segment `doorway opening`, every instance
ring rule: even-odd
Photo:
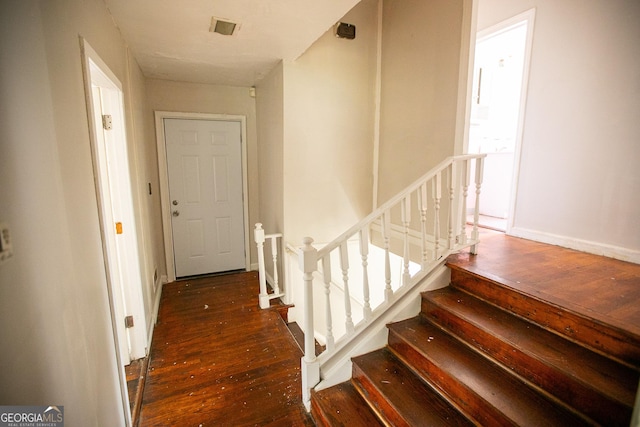
[[[513,225],[516,199],[517,181],[521,146],[533,29],[534,10],[530,10],[480,32],[477,34],[475,51],[469,132],[468,153],[486,153],[480,208],[479,225],[508,233]]]
[[[242,116],[158,111],[156,115],[156,128],[160,181],[160,190],[168,281],[176,279],[242,269],[250,270],[249,248],[248,191],[246,136],[246,117]]]
[[[80,38],[86,99],[89,122],[89,130],[101,233],[108,293],[109,297],[120,388],[127,425],[131,425],[131,415],[125,368],[131,361],[145,357],[147,348],[147,333],[144,309],[141,268],[133,201],[128,157],[122,84],[86,41]]]

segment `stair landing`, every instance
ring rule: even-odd
[[[482,230],[478,256],[465,252],[450,256],[447,264],[452,270],[452,275],[456,276],[456,271],[465,271],[490,280],[498,284],[502,292],[513,290],[514,299],[521,294],[562,309],[575,315],[573,319],[564,319],[556,325],[559,333],[563,333],[570,338],[581,341],[579,334],[586,331],[578,325],[583,318],[617,332],[613,336],[604,338],[604,342],[585,343],[596,350],[603,349],[610,353],[623,343],[627,348],[619,350],[619,357],[632,365],[640,366],[640,265],[519,238],[507,236],[503,233]],[[558,321],[552,313],[536,313],[536,307],[533,303],[526,312],[517,313],[523,317],[548,325],[551,330]],[[490,302],[493,297],[489,293],[483,297]],[[547,317],[535,319],[535,315]],[[628,344],[635,348],[629,349]]]

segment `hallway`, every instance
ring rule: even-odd
[[[170,283],[164,286],[149,361],[149,367],[143,398],[139,426],[232,426],[269,425],[290,426],[313,425],[301,402],[300,361],[302,354],[277,311],[258,309],[258,278],[256,272],[246,272]]]

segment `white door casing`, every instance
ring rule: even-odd
[[[105,270],[115,345],[121,396],[127,425],[131,425],[131,418],[126,379],[124,368],[132,360],[146,356],[147,334],[142,291],[141,260],[138,244],[127,147],[122,84],[86,41],[81,38],[81,48],[86,101],[88,112],[90,138],[105,266]],[[132,316],[133,326],[125,329],[125,316]],[[109,125],[105,125],[104,117],[109,115]]]
[[[244,116],[164,112],[156,112],[156,122],[163,222],[168,281],[178,278],[239,269],[249,269],[248,238],[249,234],[248,225],[247,180],[245,136],[246,120]]]
[[[101,228],[109,286],[114,312],[118,317],[113,320],[123,364],[146,355],[147,340],[142,292],[141,259],[139,251],[127,147],[123,95],[121,83],[88,44],[83,40],[83,55],[86,77],[86,91],[87,103],[90,113],[90,134],[101,224]],[[123,331],[124,316],[133,316],[134,326]],[[105,129],[102,114],[111,116],[111,129]],[[122,233],[117,232],[116,222],[122,225]]]
[[[484,179],[481,197],[481,213],[500,218],[506,217],[506,230],[508,234],[514,223],[514,216],[517,197],[517,188],[524,122],[529,70],[533,37],[535,9],[531,9],[483,30],[477,32],[475,43],[475,58],[469,72],[473,79],[473,86],[469,102],[471,113],[468,136],[465,153],[483,152],[488,154],[485,162]],[[493,70],[489,67],[483,68],[481,76],[479,69],[483,64],[478,63],[483,51],[482,47],[490,45],[507,33],[514,33],[510,38],[513,46],[503,43],[500,51],[503,56],[499,60],[485,54],[484,57],[494,61]],[[489,111],[486,104],[487,96],[494,105],[491,113],[492,120],[487,120]],[[509,49],[513,49],[514,56],[508,55]],[[496,87],[491,86],[491,79],[496,83]],[[471,194],[469,198],[474,200],[475,195]],[[476,126],[484,122],[484,127]],[[492,48],[484,47],[487,51]],[[508,74],[504,70],[511,70]]]

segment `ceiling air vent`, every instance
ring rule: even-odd
[[[213,16],[211,20],[211,25],[209,31],[229,36],[234,34],[234,33],[239,26],[235,23],[217,18]]]

